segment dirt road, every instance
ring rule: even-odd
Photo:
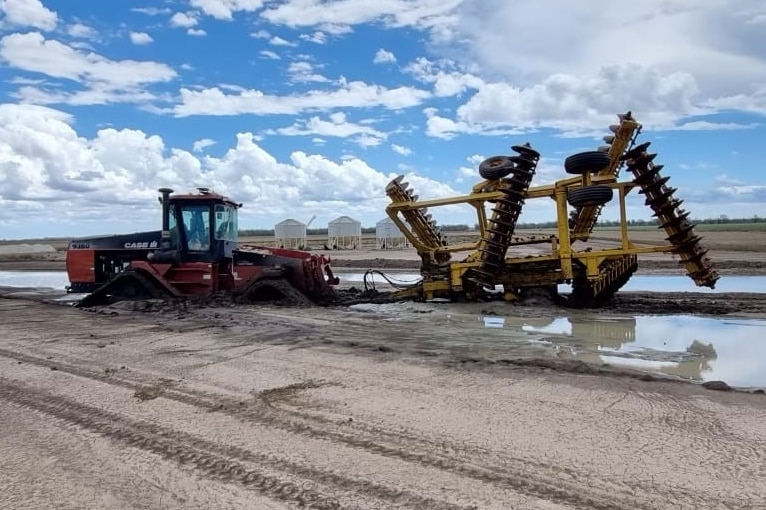
[[[371,322],[367,316],[342,309],[210,308],[194,312],[96,314],[67,307],[0,298],[0,501],[0,508],[28,509],[277,509],[281,508],[420,509],[672,509],[757,508],[766,500],[766,399],[763,395],[712,391],[691,384],[644,380],[639,374],[619,373],[598,376],[508,365],[480,366],[427,347],[435,336],[448,333],[446,325],[413,332],[407,323]]]

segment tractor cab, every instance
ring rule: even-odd
[[[168,260],[196,262],[216,262],[232,258],[233,251],[237,249],[238,237],[238,208],[242,206],[223,196],[212,192],[206,188],[198,188],[198,194],[171,195],[172,189],[162,188],[160,201],[163,206],[163,217],[162,238],[159,251],[152,254],[151,259],[158,261]]]

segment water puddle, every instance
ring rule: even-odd
[[[0,286],[5,287],[44,288],[63,290],[69,283],[66,272],[62,271],[0,271]]]
[[[736,319],[686,315],[638,316],[605,316],[595,312],[578,311],[547,318],[514,317],[484,313],[481,304],[400,303],[381,305],[368,304],[351,307],[356,312],[369,312],[385,322],[419,322],[425,324],[412,330],[439,331],[438,335],[431,334],[425,341],[433,350],[446,349],[494,358],[513,356],[546,356],[643,369],[702,381],[719,379],[736,386],[766,386],[766,320]],[[735,277],[728,276],[721,279],[715,290],[697,288],[687,276],[633,276],[623,290],[679,292],[766,292],[766,276]],[[59,301],[74,301],[82,295],[61,296],[68,281],[64,271],[0,271],[0,287],[18,287],[18,295],[48,293]],[[393,275],[400,283],[418,280],[417,274],[398,273]],[[338,273],[347,282],[362,281],[363,273]],[[382,282],[376,275],[377,284]]]
[[[436,350],[444,350],[494,359],[523,356],[581,360],[590,363],[628,367],[701,381],[723,380],[733,386],[766,387],[766,320],[750,319],[724,319],[713,317],[685,315],[641,316],[608,316],[585,312],[536,318],[486,315],[472,305],[463,304],[446,306],[426,303],[408,303],[383,305],[355,305],[355,310],[393,318],[399,322],[428,323],[413,326],[413,332],[429,328],[433,337],[425,347]]]
[[[702,287],[697,287],[689,277],[680,275],[637,275],[632,277],[622,289],[624,291],[685,292],[718,293],[733,292],[760,293],[766,293],[766,276],[725,276],[721,278],[714,289]],[[59,289],[64,289],[68,282],[66,271],[0,271],[0,286],[15,287],[41,287]],[[391,271],[385,273],[390,280],[398,284],[411,284],[420,280],[420,275],[416,273]],[[358,285],[364,282],[364,273],[335,270],[336,275],[345,283]],[[373,282],[377,285],[384,286],[388,283],[380,274],[368,275],[368,282]],[[560,285],[559,290],[563,293],[568,293],[572,288],[568,285]]]

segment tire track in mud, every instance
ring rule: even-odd
[[[732,431],[713,413],[691,400],[657,392],[635,392],[636,401],[643,405],[647,415],[657,428],[673,431],[675,435],[664,434],[669,445],[679,433],[692,438],[695,443],[702,446],[705,453],[698,456],[698,461],[722,473],[728,473],[736,479],[743,471],[741,459],[751,460],[754,465],[761,465],[760,473],[766,473],[766,467],[763,461],[766,448],[766,442],[742,438]],[[715,457],[713,453],[723,440],[727,443],[727,454],[723,457]],[[676,487],[673,490],[674,495],[682,494],[692,500],[699,494]],[[650,445],[655,452],[662,452],[665,447],[662,443]],[[659,412],[663,409],[674,409],[675,413],[671,415]],[[646,489],[652,488],[642,484],[636,486]]]
[[[448,454],[436,453],[434,449],[441,446],[429,440],[369,427],[365,431],[356,426],[356,435],[321,428],[329,426],[337,427],[339,422],[294,410],[285,410],[274,405],[273,395],[293,395],[295,391],[278,391],[268,390],[243,409],[239,399],[190,389],[163,387],[159,396],[177,402],[228,415],[246,422],[255,423],[299,435],[328,441],[387,457],[434,468],[460,476],[514,490],[527,496],[581,506],[596,510],[650,510],[653,506],[631,500],[630,487],[611,484],[600,487],[588,486],[590,494],[583,492],[578,473],[547,464],[518,459],[508,458],[504,466],[490,466],[462,460]],[[125,373],[103,373],[75,365],[70,365],[0,348],[0,356],[44,367],[53,367],[62,372],[138,391],[146,388],[148,381],[139,382],[130,380]],[[451,450],[476,458],[481,457],[481,452],[455,445]],[[620,491],[626,501],[618,502]],[[304,384],[303,389],[312,388],[311,384]],[[438,506],[447,509],[451,506]]]
[[[49,415],[115,441],[153,453],[182,465],[189,465],[212,478],[228,483],[237,483],[272,498],[322,510],[335,510],[349,507],[336,498],[323,495],[320,491],[305,487],[310,484],[321,484],[345,493],[352,489],[360,498],[374,499],[398,506],[407,505],[412,508],[425,509],[465,510],[466,507],[419,496],[408,492],[389,488],[370,482],[351,479],[337,474],[233,446],[226,446],[186,433],[152,423],[132,420],[120,415],[9,381],[0,377],[0,399]],[[269,470],[281,472],[306,480],[302,486],[269,474],[257,467],[265,467]]]

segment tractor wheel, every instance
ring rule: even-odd
[[[514,171],[515,165],[511,158],[506,156],[496,156],[485,159],[479,166],[479,173],[482,178],[491,180],[504,178]]]
[[[598,151],[588,151],[568,156],[565,161],[564,165],[566,173],[579,175],[587,173],[598,173],[609,165],[611,161],[608,154]]]
[[[301,307],[313,306],[312,300],[310,300],[287,280],[280,278],[265,278],[255,282],[248,287],[242,294],[239,301],[245,303],[265,303],[286,306],[303,306]]]
[[[592,185],[578,188],[572,190],[568,193],[567,200],[572,207],[601,206],[612,200],[613,196],[613,191],[610,187],[601,185]]]

